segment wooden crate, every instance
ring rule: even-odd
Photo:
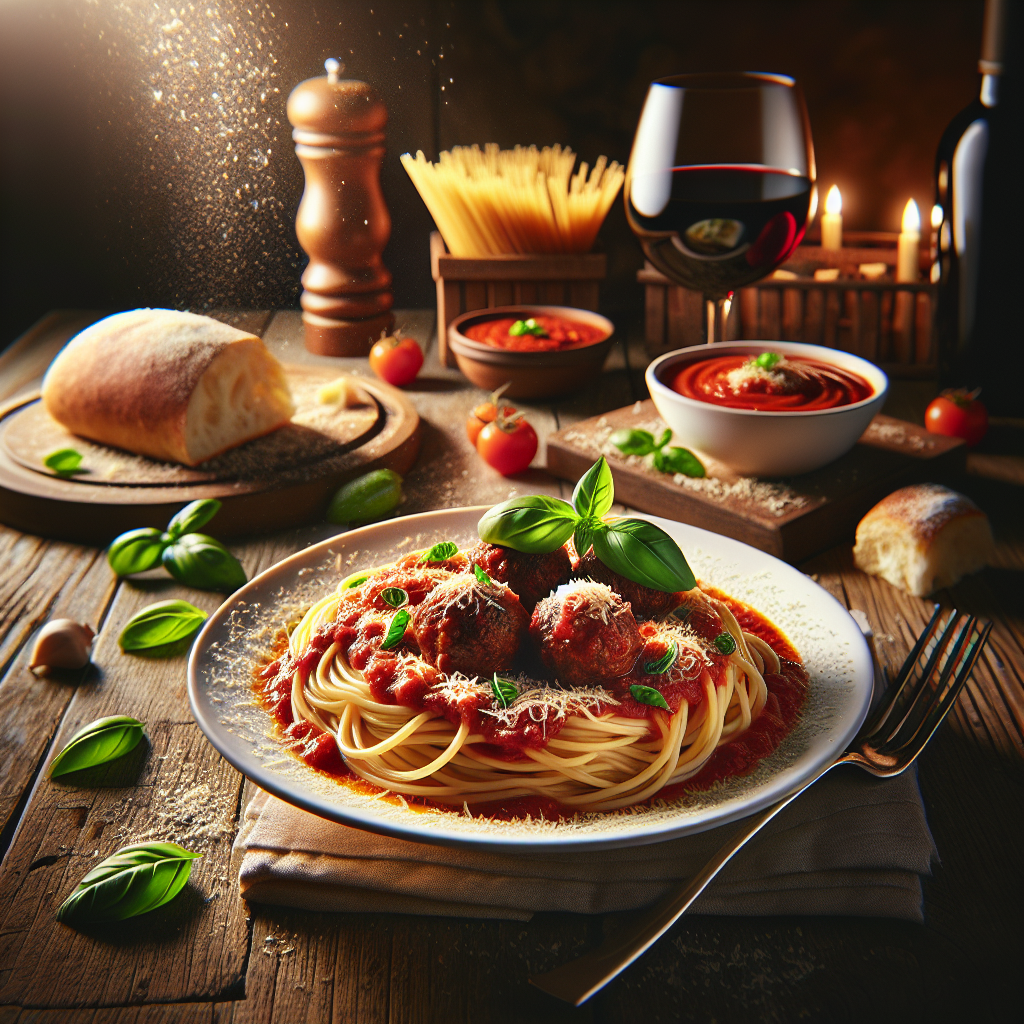
[[[439,233],[434,231],[430,237],[431,267],[437,290],[437,324],[439,356],[444,365],[455,366],[447,344],[447,327],[456,317],[465,312],[517,304],[543,304],[569,306],[597,312],[600,282],[606,278],[607,260],[604,253],[569,254],[505,255],[482,258],[459,258],[449,254]]]
[[[895,234],[871,233],[868,237],[878,245],[849,247],[833,252],[814,246],[800,246],[782,269],[798,275],[792,280],[767,279],[738,291],[727,324],[726,340],[784,340],[811,343],[848,351],[873,361],[891,376],[899,378],[927,378],[935,376],[937,359],[934,315],[937,286],[926,282],[898,283],[888,278],[878,281],[860,280],[857,268],[862,263],[884,263],[893,268],[896,260]],[[706,340],[704,299],[699,293],[674,285],[648,262],[636,277],[645,287],[645,343],[651,357],[681,347],[701,344]],[[841,277],[835,281],[814,280],[814,269],[839,268]],[[926,247],[922,247],[922,278],[931,266]]]

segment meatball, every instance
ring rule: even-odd
[[[579,579],[588,579],[608,585],[613,591],[630,604],[634,616],[640,620],[659,618],[666,615],[682,602],[682,593],[665,592],[641,585],[617,573],[604,564],[591,548],[583,557],[578,560],[573,570],[573,577]]]
[[[537,603],[530,625],[530,635],[544,663],[564,685],[590,685],[597,681],[623,675],[631,670],[643,646],[643,641],[629,604],[604,584],[586,580],[576,580],[558,588],[553,594]]]
[[[511,666],[529,621],[529,616],[514,593],[501,583],[482,584],[472,574],[463,574],[442,582],[415,608],[411,624],[423,657],[443,673],[463,672],[468,675],[490,676]]]
[[[516,594],[527,611],[532,612],[538,601],[550,594],[558,586],[568,581],[571,569],[570,557],[564,546],[546,554],[532,554],[519,552],[512,549],[482,542],[466,553],[469,563],[479,565],[491,578],[505,584]]]

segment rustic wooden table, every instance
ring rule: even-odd
[[[100,551],[0,528],[0,936],[0,1024],[138,1024],[182,1022],[586,1021],[923,1021],[1016,1019],[1021,953],[1021,807],[1024,740],[1024,523],[1018,445],[1022,424],[1002,423],[962,484],[990,514],[998,541],[997,563],[942,597],[995,620],[991,644],[948,723],[921,760],[920,781],[941,861],[925,884],[925,926],[883,919],[689,917],[603,993],[579,1011],[550,999],[525,981],[596,944],[601,918],[541,913],[528,924],[380,915],[321,915],[243,904],[230,849],[249,786],[204,740],[186,706],[184,659],[152,661],[120,655],[115,640],[127,617],[156,598],[187,597],[212,611],[219,599],[155,580],[117,583]],[[404,512],[489,502],[531,490],[567,493],[539,467],[510,482],[483,466],[464,437],[464,415],[484,397],[455,372],[439,367],[432,345],[425,368],[409,393],[425,422],[421,456],[406,482]],[[55,922],[54,909],[93,864],[124,844],[158,838],[178,840],[202,853],[187,889],[167,907],[127,923],[78,932]],[[801,565],[844,604],[866,611],[883,664],[896,667],[927,618],[929,606],[853,569],[848,545]],[[149,740],[132,755],[71,784],[57,785],[40,773],[50,753],[84,723],[111,712],[135,715],[146,722]],[[622,344],[597,389],[553,405],[526,407],[542,440],[558,427],[643,397],[642,350]],[[81,673],[37,680],[28,670],[30,638],[43,621],[62,615],[93,624],[99,630],[92,667]],[[0,358],[0,400],[33,385],[66,338],[100,314],[53,313]],[[297,312],[236,314],[286,362],[327,362],[305,353]],[[326,525],[233,545],[250,575],[333,531]],[[427,346],[433,332],[432,312],[401,313],[398,321]],[[896,400],[919,405],[920,385],[896,390]],[[366,374],[365,360],[337,360],[331,365]]]

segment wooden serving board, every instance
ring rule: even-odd
[[[359,402],[349,407],[317,401],[318,389],[340,376],[330,367],[288,365],[285,369],[297,409],[291,424],[195,467],[160,462],[88,441],[67,432],[44,411],[37,392],[20,396],[0,409],[0,521],[31,534],[102,545],[125,530],[142,526],[162,527],[181,505],[199,498],[218,498],[224,505],[208,529],[214,536],[225,538],[260,533],[322,521],[329,499],[343,482],[377,467],[406,473],[419,453],[420,419],[407,397],[399,390],[377,380],[353,377]],[[59,477],[42,464],[47,454],[61,448],[73,448],[83,455],[81,471],[69,478]]]
[[[650,399],[567,427],[550,436],[547,443],[548,469],[566,480],[577,480],[602,453],[607,457],[615,482],[616,501],[639,510],[698,526],[742,541],[793,563],[838,544],[852,542],[858,521],[873,505],[895,489],[914,482],[949,482],[965,471],[967,448],[961,440],[930,434],[914,424],[882,415],[876,416],[854,448],[839,460],[815,472],[784,480],[770,481],[738,476],[711,462],[705,479],[677,478],[654,469],[649,460],[623,455],[607,440],[613,431],[622,428],[645,429],[658,436],[666,427]]]

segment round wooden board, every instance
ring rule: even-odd
[[[329,367],[285,366],[298,409],[291,425],[194,468],[158,462],[99,445],[68,434],[45,413],[35,393],[20,397],[0,409],[0,521],[19,530],[43,536],[101,545],[128,529],[145,526],[161,528],[181,505],[199,498],[218,498],[224,504],[208,531],[221,538],[261,533],[323,521],[328,501],[340,484],[374,468],[390,468],[405,474],[418,454],[420,434],[419,417],[404,392],[375,379],[352,377],[366,401],[346,410],[317,403],[317,389],[340,376]],[[71,478],[58,478],[42,465],[42,457],[60,447],[72,447],[83,454],[84,473]]]

